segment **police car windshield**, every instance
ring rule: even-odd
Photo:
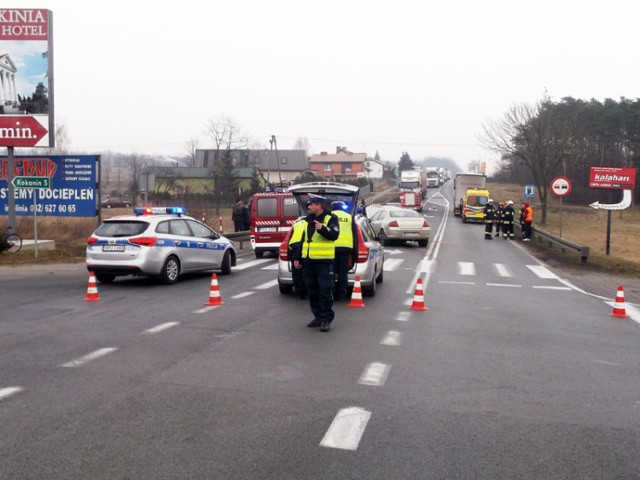
[[[106,237],[128,237],[142,234],[147,228],[149,224],[141,221],[105,221],[95,232],[96,235]]]

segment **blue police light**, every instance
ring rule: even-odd
[[[134,209],[134,215],[142,215],[165,214],[172,214],[181,215],[186,213],[186,207],[138,207]]]

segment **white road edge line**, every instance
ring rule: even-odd
[[[23,388],[21,387],[8,387],[4,388],[0,388],[0,400],[3,400],[23,390]]]
[[[117,350],[117,347],[105,347],[107,348],[102,348],[88,354],[84,356],[67,363],[60,365],[62,367],[72,368],[75,367],[80,366],[88,362],[96,359],[113,352]]]
[[[372,413],[359,407],[349,407],[339,411],[335,417],[320,443],[320,447],[335,448],[356,451],[360,441]]]
[[[386,380],[390,369],[390,365],[385,364],[378,362],[373,362],[368,364],[358,381],[359,384],[375,386],[382,386]]]
[[[142,332],[144,334],[153,334],[158,333],[172,327],[176,326],[180,324],[180,322],[165,322],[167,323],[160,324],[156,326]]]

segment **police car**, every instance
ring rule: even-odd
[[[118,276],[130,275],[159,277],[163,283],[171,284],[176,282],[181,274],[217,270],[224,274],[231,273],[231,267],[236,265],[237,252],[232,242],[197,220],[185,215],[186,211],[183,207],[135,208],[134,215],[118,216],[105,220],[87,240],[86,261],[87,269],[95,273],[97,280],[103,283],[110,283]]]

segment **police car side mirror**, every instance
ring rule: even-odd
[[[220,235],[218,233],[214,232],[213,231],[209,237],[213,240],[216,240],[220,238]]]

